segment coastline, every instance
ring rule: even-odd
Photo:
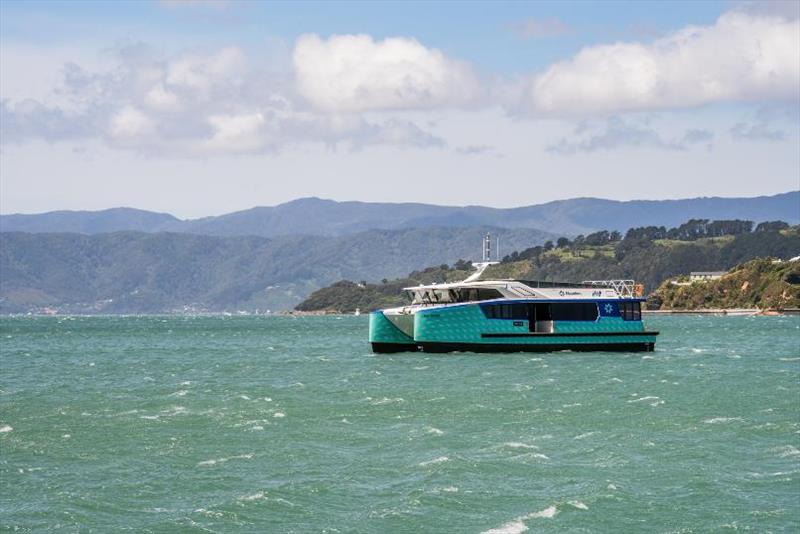
[[[642,310],[642,315],[673,315],[686,314],[709,315],[758,315],[762,316],[785,315],[796,315],[800,314],[800,309],[791,308],[787,309],[777,309],[777,310],[753,308],[709,308],[707,309],[678,309],[656,310]]]

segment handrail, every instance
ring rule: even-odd
[[[643,292],[643,287],[638,287],[634,280],[620,280],[600,280],[584,281],[585,284],[589,284],[596,287],[606,287],[614,289],[621,298],[634,298],[641,295]]]

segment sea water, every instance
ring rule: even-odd
[[[694,532],[740,530],[797,532],[800,528],[800,317],[734,317],[688,316],[647,318],[648,328],[661,331],[654,353],[446,354],[372,354],[367,343],[367,316],[355,317],[9,317],[0,320],[0,529],[27,531],[106,532],[526,532]]]

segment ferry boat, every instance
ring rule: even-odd
[[[410,305],[376,311],[370,314],[369,339],[374,353],[414,351],[435,352],[468,351],[473,352],[532,352],[565,350],[580,351],[653,351],[658,332],[645,329],[642,319],[643,288],[632,280],[597,280],[578,283],[563,283],[506,279],[480,280],[483,271],[495,262],[486,261],[477,264],[477,271],[462,282],[422,285],[404,288],[412,296]]]

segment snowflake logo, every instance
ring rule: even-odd
[[[607,303],[604,308],[606,313],[607,314],[611,314],[613,310],[613,307],[611,303]]]

